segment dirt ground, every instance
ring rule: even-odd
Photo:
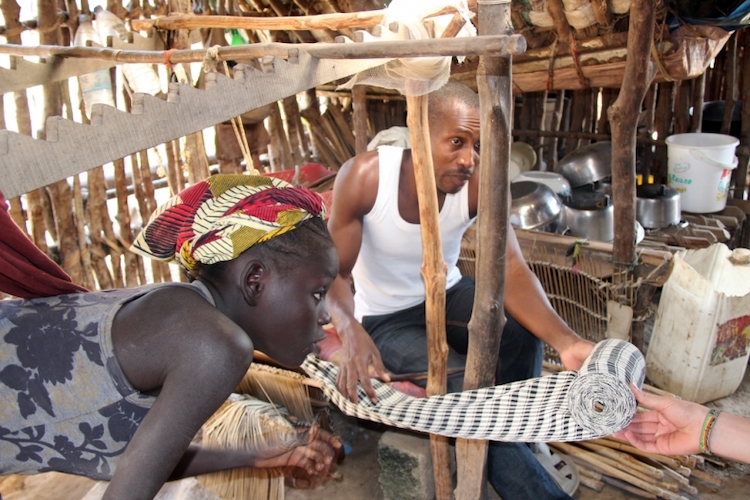
[[[377,447],[380,436],[388,428],[365,422],[359,422],[334,414],[335,430],[345,441],[350,452],[338,468],[342,477],[340,481],[332,480],[316,490],[304,490],[286,489],[286,500],[330,500],[334,498],[349,500],[380,500],[384,499],[378,480],[380,472],[377,455]],[[55,473],[46,473],[32,476],[0,476],[0,492],[2,500],[81,500],[97,483],[85,478]],[[685,500],[737,500],[750,498],[750,466],[729,461],[724,468],[707,463],[706,470],[714,477],[720,478],[723,484],[721,488],[715,488],[696,479],[689,481],[700,491],[696,497],[680,492]],[[710,404],[722,409],[750,417],[750,371],[748,371],[740,388],[732,395]],[[574,496],[575,500],[626,500],[642,498],[607,484],[602,491],[598,492],[581,486]],[[491,500],[499,498],[489,486]]]

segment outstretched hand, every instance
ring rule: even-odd
[[[708,408],[699,404],[670,397],[652,395],[639,390],[631,384],[631,388],[638,403],[652,410],[644,413],[637,413],[630,424],[624,429],[613,436],[626,440],[636,447],[647,452],[671,455],[693,454],[699,452],[699,438],[701,430]]]

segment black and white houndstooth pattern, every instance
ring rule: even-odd
[[[645,378],[645,361],[640,351],[628,342],[610,339],[598,343],[579,371],[565,371],[549,376],[480,389],[424,398],[416,398],[394,390],[377,380],[372,380],[379,400],[377,404],[372,403],[360,385],[358,389],[359,404],[353,404],[334,387],[339,367],[310,355],[301,367],[311,376],[324,382],[324,393],[347,415],[382,423],[392,426],[450,437],[523,442],[575,441],[599,438],[621,430],[630,422],[638,406],[628,385],[632,382],[640,388]]]

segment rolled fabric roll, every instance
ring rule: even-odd
[[[616,432],[628,425],[637,409],[637,402],[628,385],[632,382],[640,389],[645,379],[646,368],[643,357],[639,350],[631,344],[621,340],[610,339],[598,343],[579,371],[576,380],[572,383],[568,393],[568,403],[573,420],[589,431],[604,435]]]
[[[361,385],[358,388],[358,405],[349,401],[334,387],[339,367],[310,355],[301,366],[310,376],[323,381],[323,390],[327,397],[347,415],[382,423],[391,426],[450,437],[499,441],[535,442],[588,440],[609,435],[620,430],[629,424],[638,406],[628,385],[632,382],[640,388],[645,378],[645,361],[639,350],[628,342],[616,339],[607,339],[597,344],[578,372],[565,371],[549,376],[468,391],[424,398],[415,398],[394,390],[378,380],[372,380],[379,402],[373,405]]]

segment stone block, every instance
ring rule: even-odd
[[[428,436],[396,431],[387,431],[381,436],[378,447],[378,459],[381,469],[379,481],[385,500],[432,500],[435,496],[435,489],[429,438]]]

